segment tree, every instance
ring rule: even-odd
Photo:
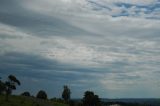
[[[3,83],[0,79],[0,94],[2,94],[4,92],[6,88],[4,82]]]
[[[40,99],[47,99],[47,95],[45,91],[41,90],[37,93],[37,96],[36,97]]]
[[[101,102],[99,96],[98,95],[94,95],[94,105],[97,106],[101,106]]]
[[[25,92],[24,92],[20,95],[23,96],[31,96],[29,92],[27,91]]]
[[[6,101],[8,101],[8,94],[9,96],[12,92],[12,90],[16,90],[16,85],[20,85],[20,81],[13,75],[9,75],[8,77],[8,81],[5,82],[5,84],[6,90],[5,88],[6,96]]]
[[[69,87],[68,89],[68,85],[67,87],[65,84],[64,89],[62,93],[62,98],[66,101],[64,102],[68,102],[70,99],[70,95],[71,93]]]
[[[99,95],[94,95],[94,92],[90,91],[86,91],[84,94],[83,100],[81,101],[83,101],[83,105],[86,106],[100,106],[100,100],[98,96]]]

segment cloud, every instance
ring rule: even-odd
[[[34,2],[24,2],[25,7],[30,10],[38,12],[44,14],[49,14],[49,15],[53,14],[57,14],[57,16],[62,15],[68,15],[85,17],[89,15],[94,15],[92,16],[101,15],[117,16],[118,17],[123,16],[140,17],[146,18],[150,17],[155,18],[159,18],[159,15],[154,15],[153,17],[153,13],[159,8],[159,1],[155,0],[150,0],[140,1],[136,0],[132,1],[124,0],[86,0],[75,0],[77,1],[70,0],[66,1],[62,0],[56,1],[52,1],[48,0],[44,2],[45,1],[41,1],[41,2],[35,0]],[[124,15],[124,10],[127,13],[125,14]],[[47,6],[49,8],[44,8]],[[131,12],[132,10],[132,14]]]
[[[149,0],[143,1],[130,1],[119,0],[115,1],[103,0],[100,1],[96,0],[57,0],[53,1],[49,0],[43,1],[44,0],[25,1],[27,0],[18,1],[16,0],[12,1],[12,5],[5,0],[0,5],[0,59],[0,74],[2,77],[12,73],[19,77],[24,84],[30,82],[30,86],[23,85],[17,92],[29,89],[34,93],[40,88],[47,89],[51,97],[54,95],[59,96],[61,88],[64,84],[68,84],[72,88],[74,97],[82,97],[85,90],[93,90],[103,97],[114,97],[127,97],[127,94],[131,92],[134,97],[159,97],[158,90],[159,77],[160,49],[158,45],[160,45],[159,41],[160,39],[159,34],[160,32],[159,9],[156,1]],[[48,85],[52,85],[54,87],[48,88]],[[155,86],[151,91],[150,86]],[[53,89],[55,91],[52,96]],[[143,87],[147,88],[145,91]],[[114,14],[117,17],[113,17]]]

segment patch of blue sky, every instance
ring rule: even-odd
[[[95,10],[101,10],[105,9],[110,11],[113,10],[109,7],[103,4],[98,3],[90,0],[87,1],[92,5],[94,11]]]
[[[135,4],[121,3],[115,3],[116,6],[121,7],[125,7],[127,9],[134,7],[135,7],[140,10],[141,9],[146,9],[145,13],[150,13],[160,8],[160,3],[156,3],[149,5],[143,5]]]
[[[124,10],[120,13],[112,15],[112,17],[116,17],[125,16],[130,16],[128,12]]]
[[[148,5],[132,4],[127,3],[123,3],[117,2],[119,3],[115,3],[115,6],[125,9],[120,13],[112,15],[114,16],[112,17],[125,16],[137,16],[135,17],[141,16],[141,12],[142,13],[146,15],[145,18],[150,19],[159,19],[160,17],[160,3],[156,2],[158,3],[155,3]],[[131,9],[132,8],[134,8],[134,13],[132,13],[126,12],[130,9]],[[155,15],[153,15],[154,12],[158,13]],[[159,16],[158,14],[159,12]]]

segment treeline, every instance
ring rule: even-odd
[[[67,104],[70,106],[152,106],[150,105],[146,105],[146,104],[144,105],[136,103],[131,103],[115,102],[102,102],[98,95],[94,94],[94,92],[92,91],[88,91],[84,92],[84,98],[83,96],[82,100],[78,101],[71,99],[71,91],[67,85],[66,85],[63,87],[62,98],[53,98],[49,100],[51,101]],[[0,94],[4,94],[5,96],[5,100],[8,101],[9,101],[9,95],[11,95],[13,90],[16,90],[16,86],[17,86],[21,85],[20,81],[13,75],[9,75],[7,80],[2,82],[0,78]],[[47,94],[44,90],[40,90],[36,95],[37,100],[38,99],[41,99],[48,100]],[[27,91],[26,91],[22,93],[21,96],[31,97],[35,97],[33,96]]]
[[[11,95],[13,90],[16,90],[16,86],[17,86],[21,85],[20,81],[13,75],[9,75],[6,81],[1,81],[0,79],[0,94],[4,94],[6,98],[6,99],[4,100],[9,101],[9,95]],[[84,96],[81,103],[78,103],[79,104],[78,105],[83,106],[81,105],[86,106],[100,106],[101,103],[99,98],[98,95],[95,95],[94,92],[90,91],[86,91],[84,94]],[[62,103],[69,104],[70,106],[74,106],[75,104],[77,105],[78,104],[76,103],[74,102],[76,101],[71,100],[71,92],[68,86],[66,84],[63,88],[62,96],[62,100],[61,98],[59,99],[55,99],[57,98],[50,99],[53,101],[61,102]],[[36,98],[41,99],[47,100],[48,99],[47,94],[44,90],[41,90],[37,93]],[[31,94],[27,91],[26,91],[22,93],[21,96],[33,97],[35,96],[31,96]]]

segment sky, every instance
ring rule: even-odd
[[[0,0],[0,76],[2,80],[6,80],[7,76],[11,74],[15,75],[21,82],[21,86],[18,87],[14,94],[19,94],[25,91],[29,91],[33,96],[40,90],[45,90],[49,97],[61,97],[61,93],[63,89],[63,85],[67,85],[71,90],[71,98],[82,98],[85,91],[89,90],[94,92],[102,98],[156,98],[160,97],[160,40],[160,0]]]

